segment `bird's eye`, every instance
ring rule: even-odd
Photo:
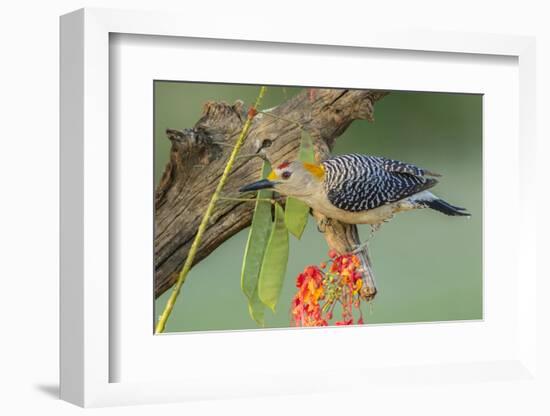
[[[284,171],[283,173],[282,171],[281,177],[284,179],[289,179],[291,175],[291,172],[289,171]]]

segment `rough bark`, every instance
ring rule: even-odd
[[[242,102],[232,104],[209,102],[205,104],[202,116],[193,127],[182,131],[167,129],[167,135],[172,144],[169,161],[156,191],[155,236],[155,297],[159,296],[173,285],[184,262],[203,214],[223,170],[232,145],[241,131],[247,111]],[[317,89],[303,91],[265,114],[257,115],[223,192],[224,196],[237,196],[238,188],[259,178],[262,162],[261,158],[248,158],[243,156],[254,154],[262,147],[268,145],[262,151],[273,164],[296,158],[300,143],[301,127],[308,131],[313,137],[317,160],[323,160],[328,156],[336,138],[341,135],[354,120],[362,119],[373,121],[373,104],[385,95],[385,91],[365,90]],[[248,202],[220,200],[205,233],[195,260],[195,264],[203,259],[230,237],[250,225],[254,204]],[[322,227],[329,246],[339,252],[348,252],[360,243],[356,226],[331,221]],[[366,248],[359,254],[369,277],[367,283],[374,297],[376,293],[368,252]],[[321,214],[313,213],[317,221],[323,220]]]

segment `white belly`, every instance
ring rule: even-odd
[[[408,199],[399,201],[368,210],[357,212],[351,212],[335,207],[324,195],[319,197],[312,197],[304,198],[304,202],[312,208],[330,218],[349,224],[369,224],[373,225],[380,224],[391,219],[395,213],[418,208],[418,206]]]

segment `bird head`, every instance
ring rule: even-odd
[[[323,166],[319,164],[315,164],[298,161],[289,162],[285,161],[274,168],[266,178],[247,185],[239,189],[240,192],[245,192],[266,189],[272,189],[284,195],[299,197],[309,195],[315,187],[321,183],[324,177],[325,173]]]

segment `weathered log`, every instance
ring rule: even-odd
[[[206,207],[219,180],[232,146],[241,130],[248,111],[241,101],[231,104],[209,102],[204,105],[203,114],[194,127],[182,131],[167,129],[167,135],[172,144],[170,158],[156,191],[155,211],[155,297],[159,296],[174,284],[187,255]],[[262,163],[261,159],[244,157],[257,153],[260,147],[272,164],[296,158],[300,144],[301,128],[307,130],[313,138],[317,161],[324,160],[328,156],[336,138],[341,135],[354,120],[360,119],[373,120],[373,104],[387,92],[371,90],[314,89],[305,90],[273,109],[257,115],[222,194],[236,196],[240,187],[259,178]],[[195,264],[203,259],[230,237],[250,225],[254,204],[240,201],[220,200],[204,235],[195,260]],[[339,252],[348,252],[359,244],[357,227],[331,221],[323,225],[325,237],[330,247]],[[376,291],[366,248],[359,254],[370,277],[367,282],[374,298]],[[314,213],[316,220],[321,221],[322,215]]]

